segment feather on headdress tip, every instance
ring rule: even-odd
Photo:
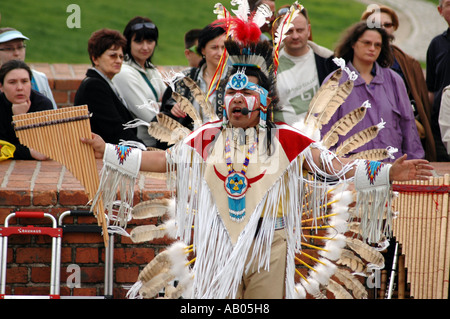
[[[240,43],[245,46],[251,43],[257,43],[259,40],[261,35],[261,31],[258,25],[251,21],[244,21],[237,17],[230,17],[215,21],[214,25],[218,27],[222,27],[226,30],[230,32],[231,37],[236,41]]]

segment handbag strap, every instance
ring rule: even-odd
[[[145,74],[140,71],[139,72],[143,78],[145,80],[152,91],[156,99],[157,102],[159,99],[158,95],[155,89]]]

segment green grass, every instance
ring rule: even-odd
[[[213,12],[213,7],[218,0],[135,0],[128,2],[109,0],[1,0],[0,7],[1,18],[0,27],[13,27],[21,31],[31,39],[27,44],[27,62],[70,63],[89,63],[87,51],[87,41],[93,32],[103,27],[115,29],[122,32],[128,20],[135,16],[140,15],[150,17],[157,25],[160,31],[159,43],[153,60],[156,65],[186,65],[183,50],[183,37],[185,32],[192,28],[202,28],[216,18]],[[344,29],[358,20],[365,6],[354,0],[309,0],[299,2],[308,8],[311,18],[314,39],[317,43],[332,49]],[[72,12],[66,12],[67,6],[72,3],[79,4],[81,15],[81,28],[68,29],[66,21]],[[294,1],[276,0],[277,7],[286,4],[290,4]],[[227,9],[231,9],[230,0],[221,1]]]

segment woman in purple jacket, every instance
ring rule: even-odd
[[[323,126],[321,132],[323,136],[336,121],[354,109],[361,107],[366,100],[371,104],[363,120],[356,125],[346,136],[340,138],[336,146],[355,133],[371,126],[379,124],[381,121],[385,122],[384,128],[380,130],[376,138],[353,152],[357,153],[364,150],[393,147],[399,151],[393,154],[396,159],[407,153],[409,159],[422,159],[425,155],[418,133],[412,107],[403,81],[400,76],[389,68],[393,61],[393,56],[389,46],[389,37],[383,28],[372,28],[365,22],[359,22],[348,29],[335,49],[335,55],[345,60],[347,69],[354,72],[359,76],[354,82],[354,88],[348,97],[331,119],[328,124]],[[341,84],[348,79],[348,75],[344,72],[341,80]],[[329,80],[330,74],[325,81]]]

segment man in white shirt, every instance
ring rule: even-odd
[[[285,122],[291,125],[298,122],[303,119],[307,111],[311,100],[327,75],[337,68],[332,60],[333,56],[333,52],[310,41],[311,28],[306,10],[304,8],[299,15],[292,21],[293,26],[287,32],[286,37],[283,42],[284,46],[280,51],[279,56],[279,64],[277,74],[277,85],[280,101],[279,105],[281,109],[274,114],[275,121],[280,121]]]

